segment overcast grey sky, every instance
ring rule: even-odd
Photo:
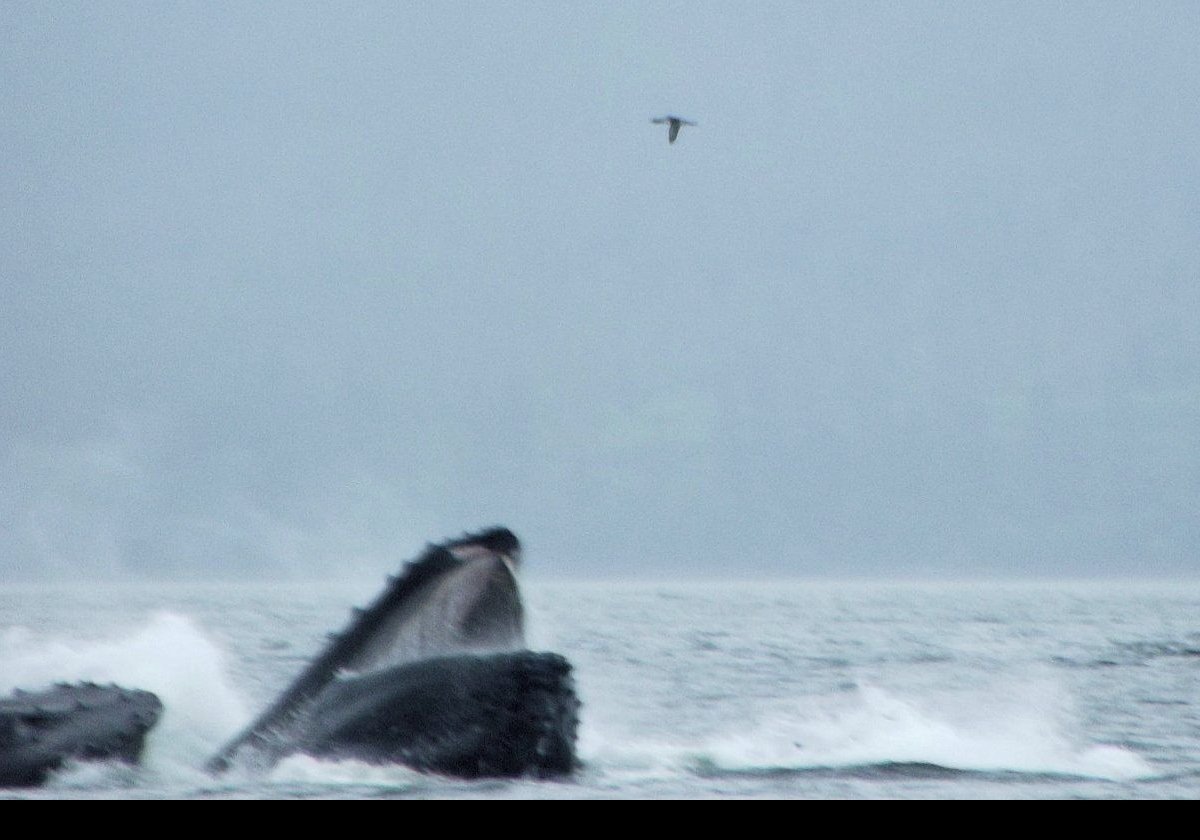
[[[538,576],[940,575],[1195,575],[1200,558],[1200,3],[815,3],[3,3],[0,24],[0,576],[311,576],[389,570],[427,541],[497,522],[515,528]],[[667,112],[696,120],[673,146],[652,119]]]

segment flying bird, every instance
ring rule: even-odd
[[[676,116],[668,115],[666,116],[653,119],[651,123],[658,124],[669,124],[669,133],[668,135],[669,143],[674,144],[682,125],[696,126],[696,123]]]

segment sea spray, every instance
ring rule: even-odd
[[[0,638],[0,691],[6,693],[16,688],[35,689],[59,682],[85,681],[115,684],[155,692],[164,704],[164,716],[149,738],[144,764],[157,772],[190,772],[248,717],[244,704],[231,684],[223,652],[188,617],[169,612],[156,612],[139,628],[126,634],[98,640],[38,638],[23,628],[8,628]]]
[[[1057,775],[1116,780],[1143,778],[1154,774],[1152,769],[1139,755],[1122,747],[1083,743],[1073,732],[1073,704],[1059,685],[1053,683],[1029,682],[972,692],[931,692],[919,697],[865,683],[838,695],[798,699],[787,708],[776,709],[744,732],[713,739],[704,751],[716,767],[737,771],[748,770],[924,765],[967,771]]]

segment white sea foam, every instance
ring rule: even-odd
[[[270,783],[281,785],[328,785],[342,787],[363,787],[407,789],[429,778],[415,770],[396,765],[376,765],[350,760],[324,760],[305,755],[293,755],[282,760],[270,771],[267,778]]]
[[[706,752],[717,765],[726,769],[847,767],[892,764],[930,764],[953,769],[1063,775],[1125,781],[1154,775],[1151,766],[1133,751],[1117,746],[1081,743],[1072,734],[1072,703],[1056,685],[1031,683],[1012,687],[1005,692],[938,693],[920,698],[866,684],[836,697],[808,698],[767,716],[745,733],[719,738],[706,746]]]
[[[195,773],[205,758],[248,717],[244,705],[233,688],[222,651],[187,617],[162,611],[151,616],[143,626],[122,637],[89,641],[38,638],[22,628],[10,628],[0,638],[0,694],[16,688],[35,689],[59,682],[90,681],[152,691],[164,702],[163,717],[148,739],[145,762],[150,771],[170,775]]]

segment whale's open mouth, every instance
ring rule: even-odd
[[[509,529],[495,528],[430,547],[392,580],[373,604],[361,610],[265,712],[210,761],[210,769],[219,770],[244,757],[251,764],[269,764],[292,752],[393,762],[456,775],[552,775],[573,768],[577,702],[568,664],[561,656],[524,651],[524,614],[515,572],[520,556],[520,543]]]

